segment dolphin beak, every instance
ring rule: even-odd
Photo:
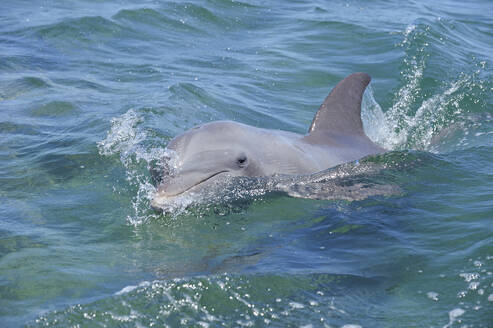
[[[158,187],[157,192],[161,195],[165,196],[170,197],[176,196],[185,192],[191,189],[196,186],[201,184],[209,180],[222,173],[229,172],[226,170],[215,172],[210,172],[188,171],[182,172],[174,176],[165,177],[162,182]]]
[[[170,199],[179,196],[184,193],[194,191],[211,186],[211,182],[215,181],[218,177],[227,174],[235,175],[234,168],[234,163],[231,159],[235,154],[231,152],[222,150],[218,151],[202,151],[190,157],[184,162],[179,162],[172,172],[166,172],[158,186],[151,204],[152,207],[161,207],[158,205],[169,203]]]
[[[188,170],[186,171],[181,171],[171,176],[164,177],[161,183],[158,187],[151,202],[151,207],[155,210],[161,210],[162,204],[168,201],[172,198],[180,195],[192,189],[194,189],[200,186],[205,186],[207,182],[214,180],[214,178],[222,174],[230,172],[226,170],[216,171],[210,171]]]

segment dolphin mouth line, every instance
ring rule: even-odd
[[[166,195],[168,197],[175,197],[184,193],[201,184],[207,181],[220,174],[230,172],[227,170],[222,170],[224,171],[219,171],[203,179],[189,187],[182,191],[177,193]]]

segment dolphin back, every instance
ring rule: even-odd
[[[362,97],[365,90],[371,79],[369,75],[365,73],[355,73],[350,75],[337,84],[324,101],[315,116],[309,129],[309,133],[318,132],[328,132],[337,134],[354,135],[360,135],[365,136],[361,118],[361,109]]]

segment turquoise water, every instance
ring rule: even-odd
[[[2,1],[0,16],[0,327],[154,327],[229,327],[248,326],[301,327],[493,327],[493,14],[492,1],[315,1],[274,2],[213,0],[184,2],[79,0],[75,1]],[[167,215],[156,214],[149,207],[153,187],[149,168],[155,166],[167,143],[177,134],[200,123],[228,119],[260,127],[305,133],[319,105],[338,80],[358,70],[374,77],[364,98],[363,115],[366,134],[392,152],[362,162],[381,166],[380,172],[359,178],[395,185],[400,193],[355,201],[299,199],[276,193],[260,193],[247,199],[205,205],[183,204]]]

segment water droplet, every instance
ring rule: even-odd
[[[438,296],[439,294],[435,292],[428,292],[427,295],[427,297],[434,301],[438,301]]]

